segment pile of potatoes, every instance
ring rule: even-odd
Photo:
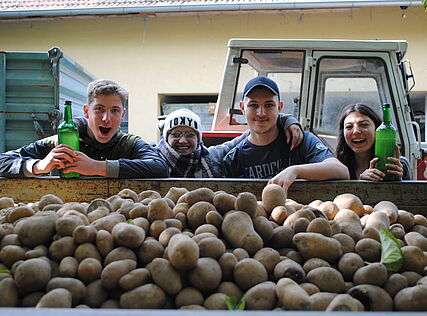
[[[391,202],[383,201],[374,206],[364,205],[357,196],[350,194],[339,195],[332,201],[314,201],[307,206],[288,199],[280,186],[270,184],[264,188],[260,202],[253,193],[245,192],[235,196],[222,191],[214,192],[206,187],[194,190],[172,187],[163,198],[157,191],[148,190],[138,194],[128,188],[106,199],[95,199],[90,204],[77,202],[65,203],[55,195],[45,195],[38,202],[26,204],[16,203],[10,198],[0,197],[0,306],[21,307],[135,308],[142,309],[226,309],[226,296],[245,297],[246,310],[407,311],[427,311],[427,217],[400,210]],[[393,274],[381,262],[381,247],[379,232],[381,228],[388,229],[399,241],[403,255],[403,267]]]

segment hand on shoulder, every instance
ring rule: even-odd
[[[298,124],[291,124],[288,129],[285,130],[285,134],[288,145],[289,143],[291,144],[290,149],[291,150],[292,150],[299,146],[303,140],[304,136],[304,135],[301,129]]]

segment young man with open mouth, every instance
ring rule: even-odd
[[[128,97],[128,92],[116,82],[110,80],[100,79],[90,83],[88,87],[88,104],[84,106],[84,117],[77,118],[76,122],[79,127],[80,141],[80,150],[76,151],[67,145],[58,144],[58,136],[54,135],[15,150],[0,154],[0,176],[11,177],[32,177],[49,173],[55,169],[68,168],[63,173],[76,172],[88,176],[101,176],[111,178],[152,178],[165,177],[169,175],[166,163],[151,146],[135,135],[122,133],[119,128],[126,112],[125,107]]]

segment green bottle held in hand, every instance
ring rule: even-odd
[[[78,152],[79,148],[79,134],[77,125],[72,121],[72,110],[71,101],[65,101],[64,110],[64,121],[59,125],[58,130],[58,144],[65,144],[71,147]],[[62,171],[68,168],[63,168],[65,169],[60,169],[60,178],[77,178],[81,175],[78,172],[64,173]]]
[[[383,104],[383,121],[381,125],[376,129],[375,150],[375,156],[379,158],[378,162],[376,163],[375,168],[385,173],[384,181],[393,181],[397,180],[396,176],[387,172],[386,164],[392,164],[392,162],[386,159],[389,157],[396,157],[396,129],[391,122],[390,104]]]

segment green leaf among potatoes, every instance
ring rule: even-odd
[[[387,230],[382,227],[380,231],[381,249],[381,263],[385,265],[388,270],[392,272],[398,272],[402,266],[403,262],[403,256],[400,245],[394,235]]]
[[[230,310],[244,310],[245,306],[245,300],[244,296],[241,298],[239,302],[238,303],[236,297],[232,296],[233,297],[227,296],[226,299],[226,305],[229,311]]]

